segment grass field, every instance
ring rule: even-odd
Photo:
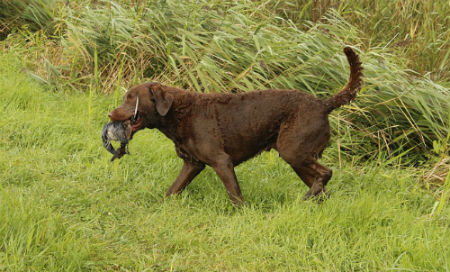
[[[53,92],[39,85],[26,74],[15,57],[3,53],[0,58],[0,106],[4,113],[0,121],[0,271],[392,271],[450,271],[450,209],[447,204],[438,212],[438,195],[419,180],[420,169],[389,166],[380,166],[376,163],[353,165],[345,161],[340,164],[330,155],[336,147],[335,143],[331,144],[322,161],[333,168],[334,174],[329,186],[332,196],[321,204],[301,199],[307,188],[275,153],[266,153],[238,167],[237,172],[247,204],[238,210],[232,206],[221,183],[211,169],[207,169],[179,196],[165,200],[164,192],[176,176],[182,163],[176,156],[171,142],[158,132],[148,130],[138,133],[130,146],[131,155],[113,163],[109,161],[111,155],[101,146],[100,131],[107,119],[106,114],[116,103],[113,96],[73,92]]]
[[[2,0],[0,4],[0,216],[0,271],[450,271],[450,1],[397,0],[361,1],[339,0],[255,0],[233,1],[211,0],[180,1],[128,0]],[[333,169],[333,177],[327,187],[332,195],[322,203],[301,200],[307,188],[276,152],[267,152],[235,168],[247,204],[239,209],[232,205],[220,180],[210,168],[205,169],[181,195],[169,198],[162,197],[182,166],[172,143],[157,131],[146,130],[136,134],[130,145],[131,155],[110,163],[111,155],[103,148],[100,136],[108,112],[120,102],[125,89],[139,82],[151,80],[200,92],[246,92],[254,89],[285,88],[304,90],[320,97],[328,97],[339,90],[347,80],[349,68],[341,49],[349,44],[359,53],[364,66],[364,84],[356,100],[331,114],[332,139],[320,162]]]

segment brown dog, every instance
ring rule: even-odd
[[[306,198],[323,194],[325,187],[332,175],[332,171],[315,160],[321,156],[330,136],[328,113],[354,99],[361,85],[362,69],[359,58],[351,48],[347,47],[344,51],[350,65],[350,79],[346,86],[334,97],[322,100],[303,92],[292,90],[273,90],[255,91],[239,94],[204,94],[182,90],[153,82],[139,85],[132,88],[125,94],[123,104],[109,113],[111,121],[124,121],[133,118],[137,107],[138,116],[132,128],[132,133],[145,128],[157,128],[174,142],[178,156],[185,161],[180,173],[165,195],[178,194],[203,170],[206,164],[212,167],[223,182],[232,201],[237,204],[244,202],[233,167],[265,150],[276,149],[282,158],[287,162],[310,189],[305,196]]]

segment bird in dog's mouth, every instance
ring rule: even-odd
[[[121,158],[126,154],[130,154],[128,150],[128,143],[131,138],[134,127],[136,123],[139,119],[139,114],[137,110],[139,103],[139,99],[137,96],[135,112],[131,119],[122,121],[113,121],[106,124],[105,125],[102,131],[102,137],[103,145],[109,152],[113,154],[111,161],[113,161],[117,158]],[[120,141],[120,146],[116,151],[110,141]]]

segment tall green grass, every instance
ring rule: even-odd
[[[439,190],[423,188],[417,179],[418,170],[413,168],[381,167],[374,162],[356,166],[344,161],[341,168],[333,155],[335,143],[325,153],[322,162],[333,169],[334,175],[328,186],[331,197],[319,205],[313,201],[302,201],[302,195],[308,190],[286,163],[270,152],[243,164],[236,169],[247,204],[240,209],[233,208],[220,181],[211,169],[207,169],[179,196],[167,199],[163,197],[165,190],[175,178],[182,162],[176,157],[173,144],[160,133],[148,130],[137,133],[130,145],[131,155],[111,163],[109,154],[101,145],[100,132],[110,109],[114,107],[114,97],[76,92],[52,92],[51,88],[38,84],[25,73],[16,56],[0,54],[0,106],[4,113],[0,121],[0,246],[0,271],[357,271],[446,271],[450,269],[449,255],[450,211],[448,204],[444,204],[440,213],[435,212],[439,203]]]
[[[269,1],[267,7],[275,11],[279,16],[291,20],[297,24],[302,24],[305,20],[318,21],[330,9],[336,9],[342,17],[361,30],[363,42],[366,48],[377,47],[386,47],[397,55],[405,56],[409,67],[422,73],[431,73],[432,79],[448,81],[450,74],[450,3],[446,1],[396,0],[367,1],[335,0],[322,0],[316,1],[310,0],[288,1]]]
[[[228,2],[208,0],[180,4],[189,15],[199,16],[198,12],[203,9],[214,12],[218,11],[224,14],[229,10],[243,7],[246,16],[257,17],[259,21],[264,19],[277,17],[292,21],[295,25],[308,29],[308,21],[317,22],[332,8],[352,24],[361,29],[363,43],[366,48],[377,47],[385,47],[400,55],[405,57],[409,67],[421,73],[430,72],[433,79],[448,81],[450,60],[450,5],[447,1],[395,0],[370,1],[306,0],[266,1],[242,1],[237,5]],[[3,38],[12,30],[24,27],[33,31],[41,29],[51,33],[56,30],[61,34],[64,27],[64,22],[70,22],[68,16],[82,12],[85,6],[102,9],[109,8],[117,3],[138,14],[143,12],[145,7],[158,8],[165,2],[119,0],[115,2],[105,1],[78,0],[69,2],[60,0],[31,1],[17,0],[5,0],[0,5],[0,28]]]
[[[53,34],[57,30],[56,26],[57,24],[56,19],[59,13],[55,5],[56,1],[52,0],[31,0],[27,1],[23,0],[5,0],[0,2],[0,40],[4,39],[12,32],[21,31],[30,32],[34,32],[39,30],[43,30]]]
[[[444,27],[448,19],[446,4],[427,4],[415,1],[409,6],[402,0],[352,4],[348,1],[289,1],[281,2],[243,1],[238,4],[224,1],[145,1],[139,2],[117,1],[75,1],[70,6],[54,0],[54,21],[59,23],[60,36],[26,33],[8,38],[4,46],[21,54],[36,56],[29,66],[36,78],[58,90],[71,89],[109,93],[114,91],[118,97],[118,91],[144,80],[154,80],[200,92],[239,92],[257,89],[279,88],[303,90],[326,98],[339,90],[347,81],[348,67],[341,49],[348,44],[358,48],[364,65],[365,84],[355,103],[332,115],[333,131],[337,132],[340,156],[385,161],[397,161],[416,164],[426,161],[431,151],[448,154],[449,108],[449,89],[411,69],[409,64],[417,59],[408,57],[410,51],[418,52],[427,44],[429,49],[423,51],[430,58],[419,61],[421,65],[440,68],[427,70],[435,75],[449,70],[448,61],[447,31]],[[404,52],[390,45],[406,41],[414,43],[413,47],[407,46]],[[436,17],[426,15],[433,9]],[[441,149],[432,149],[437,145],[445,147]],[[22,1],[9,1],[18,5]],[[44,8],[32,7],[35,11]]]

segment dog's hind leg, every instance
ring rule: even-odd
[[[281,157],[288,163],[303,182],[310,188],[313,186],[315,180],[315,176],[310,174],[310,173],[305,171],[301,171],[301,168],[303,164],[304,164],[306,159],[301,155],[296,156],[294,155],[289,155],[284,152],[279,152]]]
[[[298,172],[298,174],[302,179],[306,178],[313,182],[312,186],[311,186],[309,191],[305,194],[304,199],[310,198],[314,196],[321,196],[325,194],[325,187],[331,178],[332,174],[332,170],[327,167],[322,165],[313,159],[313,160],[301,166]]]
[[[310,189],[304,198],[315,196],[323,195],[325,191],[325,186],[331,177],[332,170],[320,164],[316,161],[316,157],[321,154],[327,143],[329,138],[329,127],[328,120],[319,114],[312,113],[308,116],[299,116],[286,122],[281,128],[277,141],[277,149],[280,155],[293,169],[302,180]]]
[[[195,163],[187,162],[185,161],[183,165],[182,169],[175,181],[167,191],[166,196],[172,195],[173,194],[177,194],[181,193],[188,184],[204,169],[205,165],[200,163]]]
[[[325,187],[332,175],[332,170],[322,165],[312,158],[309,158],[305,160],[290,160],[285,158],[281,155],[286,161],[293,169],[303,182],[311,189],[305,194],[304,199],[308,199],[314,196],[321,196],[325,194]]]

